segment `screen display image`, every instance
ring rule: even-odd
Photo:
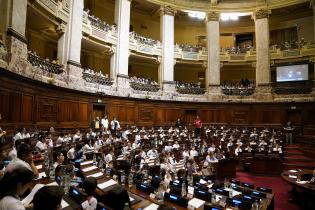
[[[277,82],[297,81],[301,81],[308,80],[308,64],[301,64],[303,65],[299,65],[281,66],[277,67]]]

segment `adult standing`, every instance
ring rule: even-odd
[[[199,139],[200,136],[202,124],[202,122],[198,115],[197,115],[195,120],[194,121],[195,133],[196,137],[198,137]]]
[[[106,134],[108,133],[109,121],[107,115],[105,115],[104,118],[101,119],[101,125],[102,125],[104,129]]]
[[[116,134],[116,131],[120,129],[120,125],[118,120],[117,120],[115,116],[111,122],[111,130],[112,134]]]

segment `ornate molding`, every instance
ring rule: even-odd
[[[268,18],[270,13],[270,11],[266,8],[260,8],[262,9],[258,9],[254,12],[253,16],[254,15],[255,20],[260,19]]]
[[[160,15],[168,15],[175,16],[176,12],[177,11],[173,8],[169,6],[161,6],[160,9]]]
[[[61,23],[57,26],[56,27],[56,32],[60,35],[64,34],[66,30],[66,24],[65,23]]]
[[[7,36],[9,36],[13,37],[17,39],[25,44],[27,44],[27,40],[25,36],[16,31],[12,28],[8,28],[7,32]]]
[[[207,21],[219,21],[220,15],[221,14],[217,11],[211,11],[207,13]]]
[[[81,68],[81,64],[77,62],[72,60],[68,60],[67,63],[69,65],[75,66]]]

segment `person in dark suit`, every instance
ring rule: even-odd
[[[180,118],[178,118],[175,124],[176,129],[177,128],[181,128],[183,126],[181,121]]]

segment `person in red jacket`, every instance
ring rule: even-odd
[[[198,115],[197,114],[195,121],[194,119],[195,133],[196,137],[200,137],[201,130],[202,124],[202,123]]]

